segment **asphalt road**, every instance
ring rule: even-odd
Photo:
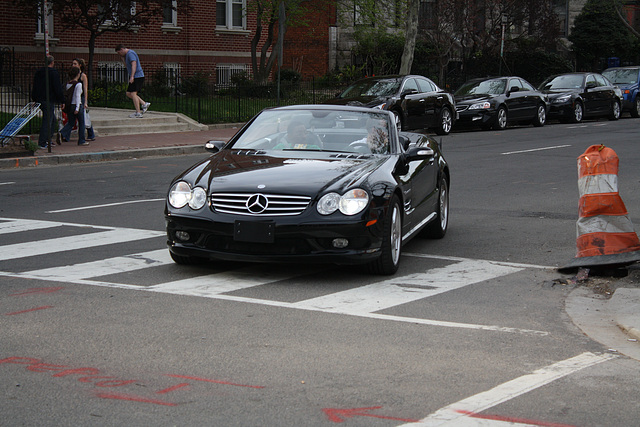
[[[564,310],[571,288],[554,280],[566,277],[554,270],[574,257],[578,197],[576,159],[589,145],[605,143],[620,156],[619,190],[634,223],[640,223],[640,153],[637,148],[639,119],[624,119],[617,122],[593,121],[577,125],[552,124],[541,128],[519,127],[500,132],[464,131],[441,138],[451,168],[451,220],[448,235],[440,241],[414,240],[406,246],[400,269],[393,278],[370,276],[350,267],[302,265],[252,265],[229,263],[206,268],[178,266],[169,261],[163,236],[163,201],[170,179],[200,158],[192,156],[0,171],[0,425],[130,425],[319,426],[339,423],[352,426],[442,425],[514,425],[635,426],[640,415],[637,403],[640,381],[638,361],[619,354],[581,332]]]

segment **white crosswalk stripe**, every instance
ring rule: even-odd
[[[337,312],[361,312],[370,313],[431,296],[500,276],[519,271],[523,269],[501,265],[485,261],[468,260],[449,265],[445,267],[433,269],[423,273],[417,273],[406,276],[392,278],[385,281],[316,298],[310,299],[294,305],[299,308],[322,309]]]

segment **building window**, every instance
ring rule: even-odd
[[[118,61],[105,61],[103,62],[99,62],[97,66],[97,76],[98,80],[109,82],[128,82],[128,73],[125,66],[122,62]]]
[[[35,38],[40,39],[44,39],[44,34],[45,30],[44,21],[42,18],[42,9],[41,6],[38,10],[38,15]],[[47,13],[47,19],[46,19],[49,38],[53,36],[53,15],[51,10],[49,10],[45,13]]]
[[[99,13],[104,14],[109,14],[106,18],[104,24],[106,26],[115,26],[119,23],[126,22],[131,19],[132,16],[135,16],[136,12],[136,3],[132,1],[129,9],[126,6],[112,0],[110,2],[109,9],[105,10],[104,6],[100,4],[97,5]]]
[[[228,87],[232,85],[231,79],[233,75],[241,73],[246,73],[249,67],[245,64],[218,64],[217,67],[217,80],[216,80],[218,87]]]
[[[181,64],[177,63],[163,63],[163,69],[166,80],[166,86],[170,88],[174,94],[179,87],[181,82]]]
[[[218,29],[238,30],[242,30],[246,29],[246,21],[245,17],[246,5],[246,0],[218,0],[216,4],[216,25]]]
[[[177,26],[177,0],[168,0],[163,8],[163,26]]]

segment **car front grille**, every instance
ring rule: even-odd
[[[212,209],[216,212],[239,215],[258,216],[288,216],[299,215],[306,209],[312,199],[307,196],[277,195],[273,194],[253,193],[212,193],[210,197],[211,205]]]

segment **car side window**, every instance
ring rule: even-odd
[[[608,84],[606,80],[600,75],[596,75],[594,76],[599,87],[600,86],[608,86]]]
[[[432,92],[437,90],[435,84],[430,81],[426,79],[416,79],[419,86],[421,90],[421,92]]]
[[[531,91],[535,91],[535,88],[530,84],[527,81],[521,80],[521,83],[524,89],[524,90]]]
[[[591,84],[590,83],[595,85],[598,86],[594,75],[588,75],[585,84],[587,85]]]
[[[511,90],[511,88],[516,87],[520,89],[521,91],[523,88],[523,87],[520,81],[520,79],[510,79],[509,82],[508,89]]]
[[[420,93],[421,92],[415,80],[416,79],[411,78],[406,80],[404,86],[402,90],[403,94],[409,90],[414,90]]]

